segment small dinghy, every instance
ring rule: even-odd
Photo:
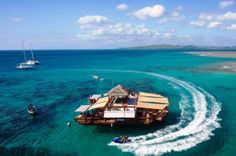
[[[32,115],[36,113],[37,111],[36,107],[32,104],[29,104],[27,107],[27,109],[28,113]]]
[[[92,78],[95,80],[104,81],[104,78],[101,77],[97,75],[92,75]]]
[[[119,137],[115,137],[112,141],[116,143],[120,143],[121,144],[131,142],[131,138],[130,140],[127,136],[123,136]]]

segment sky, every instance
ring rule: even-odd
[[[236,0],[167,0],[79,0],[0,0],[0,50],[11,49],[22,49],[22,40],[27,50],[32,43],[34,49],[106,49],[158,44],[190,45],[209,46],[236,46]]]

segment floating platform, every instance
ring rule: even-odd
[[[163,96],[159,94],[142,92],[133,92],[126,88],[121,85],[118,85],[110,90],[108,93],[101,95],[93,95],[89,97],[89,104],[85,105],[82,105],[74,111],[81,113],[75,117],[75,121],[80,124],[87,125],[112,125],[110,126],[117,125],[149,125],[155,121],[162,121],[166,114],[167,116],[169,103],[168,98]]]

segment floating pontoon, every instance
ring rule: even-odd
[[[89,125],[110,125],[112,126],[118,124],[137,124],[148,125],[155,121],[160,121],[167,115],[169,103],[168,98],[158,94],[142,92],[134,92],[120,85],[118,85],[110,90],[109,92],[104,95],[93,95],[89,97],[89,105],[82,105],[75,111],[81,113],[74,120],[80,124]]]

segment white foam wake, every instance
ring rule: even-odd
[[[181,117],[179,123],[172,125],[166,127],[153,133],[148,134],[134,137],[131,138],[133,142],[125,144],[119,144],[111,143],[108,145],[113,145],[118,147],[123,151],[136,153],[134,154],[139,155],[160,155],[168,152],[175,151],[180,151],[188,149],[195,146],[200,143],[204,141],[208,140],[213,133],[214,129],[220,127],[219,120],[217,116],[220,110],[220,105],[213,96],[208,93],[202,89],[184,81],[171,77],[159,74],[149,72],[131,71],[111,70],[114,72],[129,72],[136,73],[145,74],[160,78],[165,79],[186,90],[192,95],[193,102],[189,101],[187,96],[182,94],[182,99],[179,104],[181,111]],[[191,117],[188,107],[192,107],[194,110],[194,115]]]

